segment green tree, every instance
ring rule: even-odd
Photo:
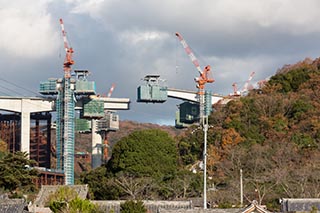
[[[20,193],[31,191],[35,191],[35,186],[32,181],[33,179],[37,178],[38,172],[34,169],[29,169],[36,164],[36,162],[28,159],[28,154],[24,152],[17,152],[15,153],[5,153],[0,159],[0,187],[8,191],[15,193],[22,192]]]
[[[150,130],[143,130],[134,132],[119,141],[114,147],[112,152],[112,156],[107,166],[108,170],[115,174],[119,172],[123,172],[129,174],[139,177],[144,176],[150,176],[159,177],[174,173],[177,169],[177,151],[175,141],[166,132],[158,130],[152,129]]]
[[[184,168],[179,168],[177,161],[177,150],[175,141],[165,132],[158,130],[142,130],[137,131],[122,139],[115,145],[111,159],[107,165],[96,169],[82,175],[81,182],[89,185],[91,192],[95,199],[170,199],[183,198],[201,195],[202,189],[201,174],[194,174]]]
[[[269,84],[278,84],[282,85],[280,92],[287,93],[292,91],[295,92],[299,89],[300,85],[301,85],[310,79],[310,74],[314,73],[316,72],[315,68],[307,64],[303,64],[299,67],[294,68],[288,72],[282,73],[280,73],[270,78]]]
[[[80,182],[84,184],[88,184],[89,186],[89,197],[92,199],[103,200],[107,200],[118,199],[120,195],[120,192],[118,188],[113,180],[113,174],[107,173],[107,170],[105,166],[102,166],[95,169],[85,173],[82,173],[80,178]]]
[[[189,128],[190,129],[186,132],[186,136],[182,138],[179,138],[178,142],[179,162],[181,166],[185,166],[190,165],[195,163],[202,157],[203,143],[203,131],[197,127],[193,126]]]
[[[125,202],[120,204],[120,212],[123,213],[146,213],[147,211],[147,210],[142,201],[139,201],[129,200]]]

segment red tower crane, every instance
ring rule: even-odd
[[[180,41],[184,48],[186,52],[197,69],[200,75],[199,77],[195,78],[195,80],[197,83],[198,92],[200,108],[200,123],[203,127],[204,135],[204,141],[203,160],[204,168],[203,172],[204,176],[204,195],[203,193],[204,201],[203,203],[205,210],[207,205],[206,198],[206,154],[207,139],[208,123],[208,116],[204,116],[205,114],[205,84],[208,83],[213,83],[214,79],[210,77],[209,76],[211,68],[209,64],[202,70],[200,67],[199,61],[197,59],[194,55],[191,49],[181,35],[177,31],[176,35]]]
[[[229,94],[232,96],[239,96],[243,95],[243,93],[247,92],[249,89],[250,91],[249,84],[255,74],[255,72],[251,72],[251,75],[250,73],[249,77],[242,88],[241,91],[238,91],[237,87],[237,83],[235,81],[232,85],[233,89],[233,94]]]
[[[112,94],[115,87],[115,85],[116,84],[112,83],[111,87],[107,95],[108,98],[110,98]]]
[[[108,135],[108,131],[103,131],[103,159],[101,159],[105,162],[107,162],[108,158],[109,146]],[[115,85],[113,82],[112,85],[107,95],[107,98],[110,98],[112,94],[115,87]]]
[[[63,38],[65,51],[66,51],[66,54],[64,62],[64,68],[65,78],[70,78],[71,76],[71,67],[74,63],[74,59],[73,61],[72,56],[74,51],[72,47],[69,47],[68,41],[66,36],[66,32],[65,32],[63,20],[60,17],[60,23],[62,31]]]
[[[201,68],[198,60],[193,53],[191,49],[184,39],[183,38],[180,33],[176,32],[175,34],[178,38],[185,50],[187,54],[190,58],[192,62],[195,66],[199,73],[199,77],[196,77],[195,80],[197,83],[198,93],[199,97],[200,109],[200,122],[203,118],[204,112],[204,95],[205,91],[204,91],[206,82],[207,83],[213,83],[214,81],[214,79],[210,77],[210,72],[211,68],[210,65],[208,65],[202,70]]]
[[[195,78],[195,80],[197,83],[197,88],[199,88],[199,92],[202,92],[203,95],[204,90],[203,92],[206,83],[213,83],[214,81],[214,79],[209,77],[209,74],[211,69],[210,65],[208,65],[202,70],[201,68],[198,60],[193,53],[191,49],[184,39],[183,38],[180,33],[177,32],[175,35],[176,35],[183,46],[187,54],[190,58],[193,64],[194,64],[200,75],[199,77]]]
[[[248,79],[243,87],[242,91],[240,92],[243,93],[249,90],[249,84],[255,74],[255,72],[251,72],[251,74],[250,74]]]

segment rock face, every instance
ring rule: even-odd
[[[8,195],[0,195],[0,212],[3,213],[20,213],[24,212],[25,206],[26,208],[26,203],[24,199],[10,199],[6,196]]]
[[[50,195],[58,190],[61,185],[57,186],[49,185],[42,185],[41,189],[37,196],[33,204],[33,206],[42,207],[44,207],[47,200]],[[88,186],[86,185],[74,185],[70,186],[67,186],[73,189],[77,192],[79,198],[84,199],[86,199],[88,192]]]

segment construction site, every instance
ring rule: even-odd
[[[62,18],[60,20],[61,32],[65,54],[63,66],[63,76],[59,78],[52,77],[40,82],[39,89],[40,97],[20,97],[4,96],[0,97],[0,137],[6,144],[7,150],[13,153],[20,151],[28,153],[29,158],[37,162],[37,168],[40,172],[40,177],[36,182],[36,186],[47,185],[74,185],[74,179],[75,157],[91,163],[91,168],[96,168],[108,160],[108,133],[119,130],[119,119],[118,110],[129,110],[130,98],[115,98],[111,96],[115,86],[114,82],[111,86],[109,93],[105,96],[100,96],[96,91],[96,85],[94,81],[89,80],[90,70],[72,70],[73,58],[74,49],[69,45]],[[223,104],[234,98],[238,98],[248,91],[250,82],[255,72],[251,73],[245,85],[239,91],[236,83],[232,84],[234,92],[228,96],[217,95],[205,89],[205,84],[214,82],[210,72],[210,65],[201,68],[198,60],[180,33],[175,33],[176,36],[198,72],[199,76],[194,79],[196,84],[197,91],[172,88],[162,85],[163,79],[157,74],[146,75],[143,79],[144,84],[137,87],[137,103],[164,103],[169,98],[178,99],[183,101],[178,107],[176,114],[175,123],[175,128],[184,128],[195,124],[201,126],[206,133],[208,127],[208,116],[213,109],[213,105],[218,103]],[[91,134],[91,151],[84,150],[75,151],[75,132],[82,134]]]
[[[41,81],[39,87],[40,97],[18,97],[4,96],[0,97],[0,108],[3,112],[0,116],[0,137],[6,144],[7,151],[14,153],[19,151],[27,153],[30,160],[34,160],[38,165],[34,167],[39,173],[38,179],[34,181],[36,187],[41,189],[34,204],[30,207],[38,210],[43,207],[46,196],[57,189],[54,185],[66,185],[74,187],[85,197],[88,192],[87,186],[75,186],[75,166],[80,165],[84,171],[87,170],[83,164],[91,164],[89,169],[94,169],[109,161],[109,146],[108,137],[109,133],[119,130],[119,120],[118,110],[129,110],[130,98],[115,98],[111,96],[115,86],[114,82],[110,88],[109,93],[105,96],[97,95],[95,82],[89,79],[90,71],[86,70],[72,70],[74,62],[73,57],[74,50],[69,45],[62,18],[60,23],[65,53],[65,57],[63,65],[63,76],[59,78],[49,78],[45,81]],[[239,91],[235,82],[233,86],[233,93],[226,96],[214,94],[205,88],[206,84],[214,82],[210,64],[201,69],[200,63],[189,46],[180,33],[175,34],[200,76],[194,78],[196,91],[191,91],[168,87],[162,84],[163,80],[159,74],[148,74],[143,78],[144,84],[137,87],[137,103],[164,103],[170,98],[177,99],[183,101],[178,107],[176,112],[175,123],[175,128],[185,128],[196,124],[204,133],[203,142],[204,146],[203,155],[203,209],[207,208],[207,176],[206,168],[207,154],[207,134],[209,126],[208,118],[215,104],[225,104],[231,100],[243,96],[248,90],[250,81],[255,73],[251,73],[244,86]],[[158,208],[173,209],[191,209],[194,205],[189,202],[170,202],[146,204],[154,212],[158,212]],[[88,149],[75,151],[75,138],[76,134],[85,134],[90,137],[91,143]],[[108,212],[110,208],[119,210],[120,202],[112,203],[96,202]]]
[[[0,202],[3,208],[9,209],[14,206],[21,212],[27,207],[31,212],[48,212],[47,204],[50,194],[55,194],[61,185],[66,185],[75,191],[81,199],[90,198],[88,185],[76,185],[75,168],[79,165],[84,172],[97,168],[108,162],[110,149],[109,138],[110,133],[118,131],[120,118],[117,112],[121,110],[130,110],[130,98],[116,98],[112,95],[116,83],[111,84],[109,92],[105,95],[98,95],[95,81],[89,79],[91,71],[84,69],[71,69],[75,62],[73,58],[74,49],[69,44],[62,19],[59,19],[65,54],[64,61],[62,65],[63,73],[62,77],[51,77],[39,83],[39,97],[0,96],[0,139],[6,150],[11,153],[22,152],[27,153],[28,159],[35,161],[37,165],[32,167],[39,172],[38,178],[33,180],[35,186],[39,191],[35,200],[28,204],[23,200],[11,200],[4,197]],[[194,78],[195,90],[167,87],[159,74],[147,74],[142,79],[143,83],[137,86],[136,93],[137,97],[136,101],[140,104],[146,103],[163,104],[170,98],[182,101],[182,103],[176,105],[175,128],[179,129],[192,127],[191,135],[196,131],[201,132],[201,136],[197,138],[201,143],[201,158],[191,165],[190,173],[201,174],[202,194],[189,200],[142,200],[148,212],[257,212],[268,213],[267,208],[255,200],[251,200],[248,206],[243,205],[243,188],[242,168],[240,172],[240,205],[235,205],[226,210],[220,210],[214,205],[207,201],[207,192],[219,190],[213,185],[207,187],[207,181],[211,180],[211,176],[207,177],[207,145],[208,130],[214,125],[209,126],[209,118],[216,106],[226,105],[230,101],[246,96],[250,90],[254,89],[251,82],[256,72],[251,72],[246,82],[236,82],[232,83],[233,92],[227,95],[216,94],[206,88],[206,85],[216,82],[211,73],[211,65],[206,65],[203,69],[191,48],[178,31],[175,35],[199,75]],[[301,200],[289,199],[282,199],[281,208],[290,212],[294,209],[309,209],[319,204],[319,199],[305,199]],[[121,212],[121,206],[126,200],[91,200],[102,212]],[[86,140],[91,142],[86,148],[76,149],[76,137],[80,135],[85,135]],[[259,88],[255,88],[258,95],[267,80],[257,81]],[[90,165],[88,170],[85,165]]]

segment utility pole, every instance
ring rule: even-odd
[[[243,173],[241,168],[240,170],[240,207],[244,206],[243,205]]]
[[[204,116],[202,119],[203,123],[204,139],[203,159],[203,164],[204,168],[203,172],[204,180],[203,197],[204,195],[203,200],[204,209],[207,209],[207,176],[206,178],[207,171],[206,166],[207,168],[207,140],[208,122],[208,116]]]

